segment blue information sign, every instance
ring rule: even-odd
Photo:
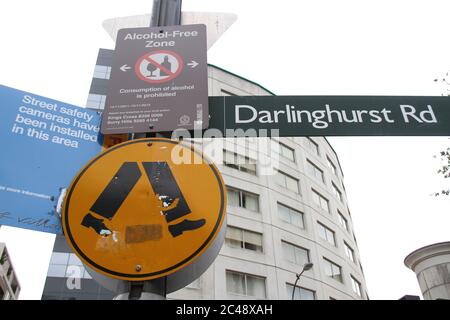
[[[101,151],[101,144],[99,132],[100,116],[97,112],[8,87],[0,86],[0,224],[58,234],[62,233],[59,212],[66,191],[72,179],[85,163]]]

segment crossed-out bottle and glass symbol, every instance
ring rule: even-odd
[[[159,50],[145,54],[137,59],[135,66],[135,72],[138,78],[146,82],[154,84],[161,84],[173,80],[181,74],[184,66],[184,62],[181,56],[176,52],[165,50]]]

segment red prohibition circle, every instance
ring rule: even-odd
[[[184,64],[182,57],[178,54],[174,52],[166,50],[160,50],[156,51],[149,52],[140,57],[137,61],[135,65],[135,73],[138,77],[138,78],[142,80],[153,84],[158,83],[162,83],[170,81],[178,76],[183,70]],[[161,69],[162,66],[158,63],[154,62],[155,61],[149,62],[148,58],[156,54],[163,54],[170,55],[176,59],[178,63],[178,68],[175,73],[170,72],[169,76],[163,79],[154,80],[148,78],[142,74],[140,68],[141,64],[145,59],[148,62]]]

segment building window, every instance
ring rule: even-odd
[[[110,79],[111,67],[109,66],[96,65],[94,70],[94,74],[93,76],[94,78],[105,79]]]
[[[336,187],[334,183],[332,183],[332,189],[333,193],[338,200],[342,202],[343,202],[342,192]]]
[[[92,278],[82,264],[70,264],[67,266],[65,278],[79,278],[92,279]],[[74,255],[75,256],[76,255],[72,254],[70,255]]]
[[[309,252],[308,250],[303,248],[284,241],[282,241],[282,249],[284,258],[288,261],[298,265],[303,265],[309,262]]]
[[[17,279],[14,277],[11,283],[11,288],[13,293],[16,298],[17,298],[17,296],[20,290],[20,287],[19,287]]]
[[[277,145],[278,154],[282,157],[290,161],[295,163],[295,150],[289,147],[284,144],[280,143],[279,141],[273,140]]]
[[[312,194],[313,202],[320,208],[329,213],[330,213],[329,207],[329,203],[328,199],[327,199],[312,189]]]
[[[70,265],[79,266],[83,266],[83,263],[82,262],[75,254],[71,253],[70,252],[68,264]]]
[[[105,106],[106,95],[93,94],[89,94],[86,106],[87,108],[103,110]]]
[[[276,175],[275,179],[276,177],[277,184],[294,192],[300,194],[299,184],[299,180],[292,177],[280,171],[277,171]]]
[[[335,176],[337,176],[337,172],[336,167],[327,155],[327,164],[330,169]]]
[[[66,273],[67,266],[69,258],[69,253],[57,252],[53,252],[50,261],[48,272],[48,276],[51,277],[65,277]]]
[[[331,245],[336,246],[335,239],[335,232],[330,229],[322,224],[318,222],[319,234],[320,237],[324,240],[331,244]]]
[[[50,264],[65,265],[68,263],[69,257],[69,253],[59,252],[53,252],[50,260]]]
[[[72,279],[79,279],[83,278],[84,271],[84,267],[75,265],[68,265],[66,269],[66,271],[64,277]]]
[[[325,183],[323,171],[316,166],[311,161],[307,160],[307,170],[308,174],[314,178],[318,181]]]
[[[281,219],[286,222],[293,225],[301,228],[304,229],[304,214],[301,212],[290,208],[286,206],[279,203],[277,203],[278,212]]]
[[[327,276],[336,280],[340,282],[343,282],[341,267],[340,266],[325,258],[323,258],[323,261],[324,271]]]
[[[48,277],[58,277],[62,278],[65,277],[80,278],[84,278],[91,279],[91,277],[85,269],[80,259],[73,253],[53,252],[50,261],[48,272]]]
[[[281,143],[279,143],[280,147],[280,155],[285,158],[293,162],[295,162],[295,153],[294,149],[291,148]]]
[[[339,210],[338,211],[339,222],[344,229],[348,231],[349,231],[348,223],[347,220]]]
[[[5,263],[5,266],[8,261],[8,257],[6,249],[4,249],[0,259],[0,265],[4,265]]]
[[[226,233],[226,243],[231,247],[236,248],[240,248],[254,251],[259,252],[263,252],[263,244],[262,240],[263,236],[261,233],[257,233],[252,231],[241,229],[236,227],[228,226]]]
[[[318,156],[320,155],[319,152],[319,148],[318,144],[311,139],[312,138],[307,137],[306,140],[307,147],[315,154]]]
[[[352,262],[355,262],[354,250],[344,241],[344,247],[346,255]]]
[[[48,274],[46,274],[50,277],[58,277],[60,278],[65,277],[67,265],[59,265],[51,264],[49,265]]]
[[[233,168],[243,172],[250,173],[248,174],[256,175],[256,161],[246,157],[224,150],[223,155],[223,162],[225,166]]]
[[[228,293],[246,296],[265,299],[266,297],[266,278],[257,276],[226,270],[226,284]]]
[[[7,280],[10,280],[13,276],[13,270],[6,248],[3,251],[0,261],[0,270],[4,270]]]
[[[7,275],[6,275],[8,279],[10,279],[12,274],[13,274],[13,269],[12,265],[9,265],[8,272],[7,270]]]
[[[352,286],[353,291],[360,297],[361,297],[361,286],[360,282],[356,280],[353,276],[351,276],[351,280]]]
[[[228,188],[227,191],[227,195],[228,205],[236,207],[240,207],[255,212],[259,212],[259,196],[248,192],[236,189]]]
[[[308,289],[296,286],[294,292],[294,300],[315,300],[315,291]],[[294,286],[290,284],[286,284],[287,296],[289,300],[292,299],[292,293]]]

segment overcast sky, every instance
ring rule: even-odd
[[[415,1],[411,0],[344,1],[260,0],[183,0],[183,11],[232,12],[238,14],[238,20],[207,53],[209,62],[260,84],[279,95],[441,95],[447,88],[432,81],[443,76],[450,68],[450,44],[448,40],[448,17],[450,2],[442,0]],[[403,258],[414,249],[436,242],[449,241],[450,197],[438,198],[429,195],[445,186],[445,182],[436,173],[439,163],[433,156],[450,144],[446,137],[365,137],[329,138],[338,155],[344,172],[344,181],[369,293],[370,299],[397,299],[406,294],[421,294],[414,273],[403,265]],[[114,44],[100,24],[107,18],[151,13],[152,1],[131,0],[123,1],[101,0],[92,1],[16,0],[2,3],[0,14],[1,63],[0,84],[81,106],[85,105],[99,46],[114,49]],[[54,236],[38,232],[2,227],[0,241],[6,241],[22,286],[21,299],[40,299],[44,283]]]

